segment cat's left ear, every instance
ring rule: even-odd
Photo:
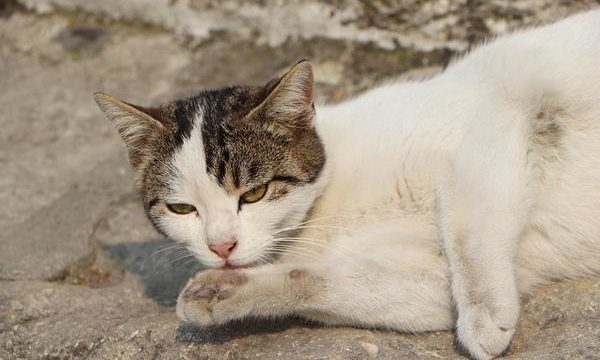
[[[249,115],[250,118],[264,123],[274,130],[289,132],[293,132],[297,130],[311,125],[314,115],[314,105],[313,101],[314,91],[314,84],[312,66],[308,60],[302,60],[294,65],[282,76],[279,79],[272,81],[265,86],[265,91],[268,95],[264,99]]]

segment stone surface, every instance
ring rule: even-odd
[[[393,76],[420,77],[438,71],[456,53],[482,38],[519,25],[546,22],[594,5],[594,1],[382,1],[284,1],[70,0],[0,0],[0,200],[0,359],[366,359],[423,359],[460,358],[450,332],[411,335],[377,330],[319,327],[293,319],[279,322],[246,322],[215,329],[198,329],[178,322],[172,306],[181,287],[199,266],[184,250],[159,236],[147,223],[136,194],[133,178],[117,135],[96,107],[90,94],[101,90],[143,105],[192,94],[200,89],[235,83],[262,83],[301,57],[312,59],[315,69],[319,99],[337,101]],[[597,359],[600,353],[600,278],[564,281],[537,291],[524,305],[522,320],[508,357],[514,359]]]

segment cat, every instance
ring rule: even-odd
[[[387,83],[338,104],[314,106],[313,73],[310,62],[304,59],[264,86],[236,86],[200,92],[197,96],[151,108],[129,104],[102,93],[94,95],[98,104],[116,128],[127,146],[149,220],[159,231],[188,248],[208,269],[194,275],[179,297],[176,311],[181,319],[201,325],[219,325],[239,318],[299,316],[325,324],[383,328],[414,332],[455,328],[458,341],[474,359],[488,359],[502,355],[508,348],[519,317],[520,296],[552,280],[600,273],[600,22],[600,10],[594,10],[545,26],[510,33],[483,45],[451,63],[443,73],[421,81]]]

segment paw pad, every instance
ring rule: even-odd
[[[191,289],[185,292],[183,297],[187,300],[199,300],[205,298],[209,298],[213,297],[216,293],[217,289],[213,287],[202,287],[198,289]]]
[[[290,271],[289,276],[292,279],[300,279],[304,277],[305,276],[305,272],[304,271],[295,269],[295,270]]]
[[[219,288],[230,285],[236,286],[244,284],[248,280],[246,276],[240,273],[232,271],[226,271],[216,280],[216,284]]]

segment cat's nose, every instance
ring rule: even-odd
[[[235,247],[237,243],[237,241],[230,241],[225,243],[215,244],[209,245],[210,250],[216,254],[220,257],[224,259],[227,259]]]

